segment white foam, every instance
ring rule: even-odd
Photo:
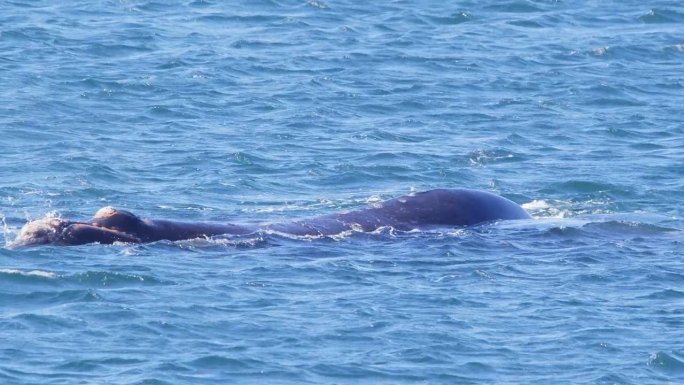
[[[0,221],[2,224],[2,230],[5,240],[9,239],[14,238],[13,233],[11,229],[6,222],[5,216],[1,213],[0,214]]]
[[[561,219],[565,218],[569,216],[570,212],[567,208],[561,208],[566,205],[559,202],[555,202],[551,203],[545,200],[535,200],[521,205],[525,210],[529,212],[532,217],[536,219],[545,218],[550,218]]]
[[[386,199],[383,199],[380,195],[374,194],[365,199],[365,203],[370,204],[374,204],[383,202]]]
[[[211,237],[202,237],[186,240],[175,241],[174,244],[182,248],[186,247],[195,248],[199,248],[219,246],[236,247],[244,246],[249,247],[253,247],[257,246],[265,240],[261,235],[249,238],[233,238]]]
[[[0,269],[0,273],[15,274],[25,276],[35,276],[47,278],[55,278],[58,276],[56,273],[45,271],[38,270],[24,271],[16,269]]]
[[[533,200],[533,201],[526,203],[522,204],[522,207],[527,210],[538,210],[547,209],[551,207],[546,201],[542,200]]]

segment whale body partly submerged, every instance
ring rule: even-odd
[[[185,222],[143,219],[127,211],[106,207],[99,210],[91,220],[81,222],[57,218],[44,219],[27,223],[21,230],[14,244],[21,245],[53,244],[60,245],[75,245],[93,243],[110,244],[116,242],[141,243],[163,240],[173,241],[226,234],[240,235],[253,233],[260,230],[269,230],[288,234],[317,236],[334,235],[350,230],[369,232],[382,227],[391,227],[398,230],[424,229],[431,227],[462,227],[500,220],[529,219],[528,213],[517,204],[503,197],[484,191],[465,189],[437,189],[388,200],[376,206],[357,210],[296,221],[259,226],[246,226],[233,224]]]

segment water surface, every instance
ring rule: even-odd
[[[536,219],[469,228],[403,233],[390,230],[317,239],[290,238],[269,234],[141,245],[0,248],[0,380],[5,384],[351,383],[508,384],[672,384],[684,381],[684,273],[683,256],[684,156],[684,8],[679,1],[457,1],[394,1],[364,4],[350,1],[244,1],[87,1],[7,1],[0,4],[0,213],[4,226],[1,244],[9,244],[25,221],[52,215],[85,219],[107,204],[154,218],[265,223],[349,210],[415,191],[441,187],[486,189],[523,204]]]

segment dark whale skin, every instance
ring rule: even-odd
[[[115,242],[144,243],[165,240],[173,241],[225,234],[243,235],[263,230],[301,236],[317,236],[334,235],[351,230],[369,232],[385,226],[404,231],[436,227],[463,227],[501,220],[530,219],[528,213],[517,204],[505,198],[488,192],[468,189],[437,189],[391,199],[378,205],[348,212],[328,215],[296,221],[259,226],[246,226],[231,224],[188,222],[142,219],[127,211],[106,207],[98,211],[89,222],[78,222],[53,218],[48,220],[29,222],[22,229],[14,244],[21,245],[49,244],[66,245],[76,245],[90,243],[110,244]]]

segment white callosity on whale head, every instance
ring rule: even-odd
[[[15,240],[12,243],[13,246],[53,243],[57,240],[60,234],[63,221],[61,219],[53,217],[49,217],[29,222],[23,226]]]

